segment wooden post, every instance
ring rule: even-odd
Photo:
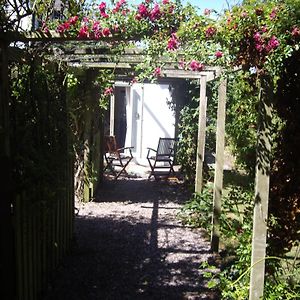
[[[206,126],[206,114],[207,106],[206,87],[206,83],[207,79],[206,76],[201,76],[200,81],[200,97],[199,108],[198,131],[197,149],[196,160],[196,169],[195,188],[195,192],[200,193],[201,193],[202,189],[203,175],[203,166],[205,150]]]
[[[266,77],[261,79],[260,94],[258,129],[258,134],[256,168],[255,197],[255,201],[253,221],[252,251],[251,264],[252,266],[250,278],[250,292],[249,299],[252,300],[262,299],[264,286],[265,264],[266,247],[267,227],[268,206],[269,192],[270,170],[271,137],[271,104],[272,86]]]
[[[218,91],[219,95],[218,103],[217,120],[216,143],[215,171],[214,180],[213,203],[212,229],[211,236],[211,248],[213,252],[218,252],[219,248],[220,228],[221,203],[223,184],[224,155],[225,141],[225,127],[226,105],[226,98],[227,80],[223,78],[220,83]]]
[[[114,134],[115,115],[115,98],[114,94],[111,94],[110,101],[110,135],[113,136]]]

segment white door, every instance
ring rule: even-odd
[[[136,162],[143,165],[148,165],[146,157],[147,155],[148,147],[156,149],[158,143],[159,137],[174,137],[175,131],[175,115],[168,104],[171,100],[171,95],[169,89],[169,85],[165,84],[134,84],[131,88],[130,95],[127,101],[127,123],[126,146],[131,145],[135,147],[134,154]]]

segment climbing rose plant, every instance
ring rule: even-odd
[[[49,28],[54,29],[62,36],[72,36],[81,39],[89,39],[107,41],[113,45],[125,43],[129,45],[135,41],[141,41],[141,47],[152,59],[147,61],[149,68],[145,68],[145,61],[143,68],[148,70],[147,76],[151,75],[157,77],[163,74],[164,65],[157,65],[158,58],[167,57],[178,62],[176,67],[194,71],[203,71],[208,65],[221,66],[228,68],[239,67],[259,73],[269,73],[275,80],[282,66],[282,62],[294,52],[299,50],[300,32],[299,16],[300,12],[300,1],[287,0],[283,2],[278,0],[269,1],[249,0],[244,1],[242,5],[233,7],[231,11],[227,11],[220,17],[207,7],[200,15],[191,5],[182,6],[179,1],[164,0],[160,1],[146,0],[137,5],[130,6],[126,0],[121,0],[114,3],[103,2],[91,6],[81,15],[72,15],[62,22],[49,24],[43,23],[42,32],[49,34]]]

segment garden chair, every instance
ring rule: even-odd
[[[106,163],[104,170],[105,171],[108,169],[112,172],[116,180],[123,173],[126,175],[128,175],[126,168],[132,159],[133,159],[132,150],[135,147],[126,147],[118,148],[115,136],[105,136],[104,139],[105,144],[104,155]],[[127,154],[123,152],[127,150],[128,154]]]
[[[152,148],[148,148],[147,159],[149,163],[151,170],[148,179],[152,176],[157,180],[161,176],[165,176],[169,177],[170,175],[175,173],[173,166],[174,162],[176,138],[159,138],[158,146],[156,150]]]

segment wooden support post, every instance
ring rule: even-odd
[[[271,108],[272,86],[270,82],[265,78],[261,78],[260,95],[258,129],[258,134],[256,168],[255,197],[255,201],[253,221],[252,251],[251,264],[252,266],[250,280],[250,290],[249,299],[252,300],[262,299],[264,286],[265,264],[266,246],[267,228],[268,206],[269,192],[270,170],[271,137]]]
[[[218,91],[219,95],[218,103],[217,120],[216,143],[215,171],[214,180],[213,205],[212,227],[211,238],[211,248],[213,252],[218,252],[219,248],[220,228],[221,203],[223,184],[224,155],[225,143],[225,127],[226,105],[226,100],[227,80],[223,78],[220,83]]]
[[[115,97],[113,93],[110,98],[110,135],[113,136],[114,134],[115,115]]]
[[[206,127],[206,115],[207,105],[206,88],[206,84],[207,80],[206,76],[201,76],[200,81],[200,97],[199,108],[198,131],[197,149],[196,160],[196,169],[195,188],[195,192],[197,193],[201,193],[202,189],[203,177],[203,166],[205,150]]]

